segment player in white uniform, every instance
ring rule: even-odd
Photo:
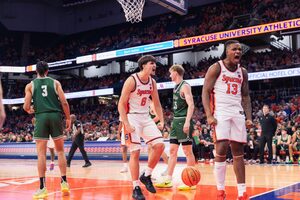
[[[163,139],[159,129],[162,129],[164,125],[164,120],[161,105],[158,94],[156,82],[151,77],[152,72],[156,70],[156,62],[154,56],[147,55],[140,58],[138,61],[140,72],[132,75],[125,81],[122,91],[118,106],[118,109],[125,128],[125,138],[130,151],[130,157],[129,166],[133,183],[133,193],[132,198],[140,200],[146,199],[142,193],[139,183],[139,160],[141,145],[141,137],[144,139],[145,143],[151,145],[153,153],[149,154],[148,165],[145,172],[140,176],[140,180],[146,187],[149,192],[156,193],[156,191],[151,180],[151,174],[154,168],[157,164],[164,149]],[[150,100],[151,95],[160,123],[156,126],[149,114]]]
[[[252,123],[251,102],[249,94],[248,83],[248,75],[247,70],[241,67],[239,63],[242,55],[242,51],[241,44],[235,40],[230,40],[225,43],[225,49],[220,61],[212,65],[207,72],[202,92],[202,99],[208,123],[215,128],[216,155],[215,162],[215,169],[214,171],[216,178],[218,192],[217,197],[218,200],[222,200],[226,198],[225,191],[226,155],[229,141],[230,143],[234,160],[233,164],[237,180],[238,192],[238,199],[248,199],[248,196],[246,192],[245,179],[244,150],[243,145],[246,141],[247,134],[245,125],[250,126]]]
[[[127,153],[127,149],[128,149],[126,145],[124,130],[124,127],[120,116],[119,119],[119,124],[117,138],[118,136],[121,142],[122,157],[123,165],[122,170],[121,168],[120,173],[124,173],[128,172],[128,166]]]

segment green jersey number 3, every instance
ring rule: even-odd
[[[47,97],[48,95],[47,89],[47,85],[43,85],[41,86],[42,90],[42,95],[43,97]]]

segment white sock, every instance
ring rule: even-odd
[[[220,190],[225,190],[225,183],[226,167],[226,162],[215,162],[214,173],[217,184],[217,189]]]
[[[168,181],[172,181],[172,176],[168,175],[167,174],[166,180]]]
[[[238,195],[239,197],[243,196],[243,193],[246,192],[246,184],[244,183],[240,183],[242,184],[237,184],[238,191]]]
[[[277,159],[276,158],[276,155],[273,155],[273,160]]]
[[[128,167],[128,163],[126,162],[127,163],[123,163],[123,167],[127,168]]]
[[[140,184],[139,180],[134,180],[136,181],[132,181],[133,185],[134,190],[136,186],[140,186]]]
[[[149,167],[147,167],[145,171],[145,175],[146,177],[152,174],[153,169]]]

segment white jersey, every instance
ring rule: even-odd
[[[153,90],[153,81],[151,77],[149,77],[149,79],[147,83],[145,83],[141,82],[140,78],[139,78],[137,73],[136,73],[131,76],[134,78],[135,82],[135,90],[130,93],[128,104],[128,113],[141,114],[141,113],[144,114],[148,113],[149,115],[150,99],[151,98],[149,98]]]
[[[228,70],[225,66],[222,60],[218,61],[221,68],[220,73],[215,83],[211,96],[211,103],[212,109],[214,116],[229,116],[240,117],[238,116],[244,117],[244,111],[241,104],[242,97],[241,95],[241,91],[243,80],[243,74],[242,69],[239,64],[237,68],[234,72]]]

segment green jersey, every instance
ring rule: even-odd
[[[183,80],[180,84],[176,85],[173,91],[173,105],[174,117],[186,117],[187,115],[188,105],[185,99],[185,98],[180,95],[180,91],[183,85],[188,83],[184,81]]]
[[[50,112],[61,112],[61,106],[56,89],[55,84],[55,80],[49,77],[45,77],[43,78],[37,78],[32,81],[32,85],[33,91],[32,90],[33,96],[33,101],[35,112],[35,114]]]

